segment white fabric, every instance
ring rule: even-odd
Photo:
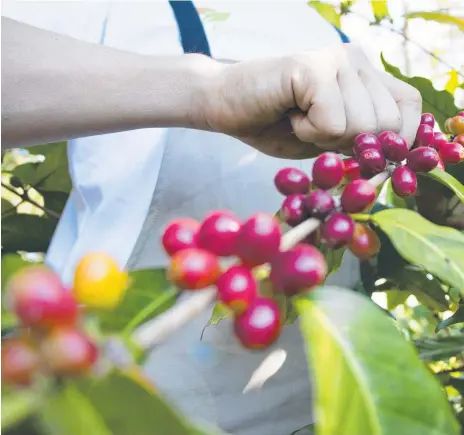
[[[91,250],[107,251],[123,266],[127,264],[132,268],[152,267],[166,264],[166,258],[160,246],[159,236],[165,224],[174,217],[189,216],[200,219],[211,209],[228,208],[244,218],[257,211],[276,212],[282,199],[271,183],[274,175],[279,168],[291,165],[310,170],[311,162],[290,162],[265,156],[236,140],[223,135],[183,129],[147,129],[75,140],[69,143],[69,159],[74,188],[48,252],[47,261],[68,283],[72,278],[73,268],[80,257]],[[234,435],[288,435],[311,422],[310,389],[304,352],[297,324],[287,327],[276,346],[286,351],[285,363],[262,387],[242,394],[254,371],[271,351],[255,353],[242,350],[234,341],[228,321],[207,328],[201,343],[199,337],[211,313],[205,313],[149,355],[146,368],[161,390],[193,418],[212,422]],[[304,2],[274,1],[221,1],[211,2],[199,1],[195,4],[202,9],[205,27],[213,56],[223,59],[243,60],[341,43],[335,30]],[[3,14],[27,23],[82,39],[146,54],[182,54],[174,17],[167,1],[136,3],[46,3],[5,1],[3,5]],[[356,260],[348,256],[342,269],[329,280],[333,283],[352,285],[358,277]],[[207,8],[230,15],[224,20],[214,20]]]

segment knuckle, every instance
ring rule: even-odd
[[[415,88],[411,86],[408,86],[408,90],[404,94],[404,99],[410,104],[415,107],[421,107],[422,105],[422,97],[419,91]]]
[[[324,135],[327,139],[331,141],[333,140],[337,140],[343,137],[346,131],[346,130],[345,126],[340,123],[330,122],[332,123],[325,124]]]

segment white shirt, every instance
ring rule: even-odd
[[[294,166],[310,171],[311,161],[288,161],[267,156],[228,136],[185,129],[146,129],[73,140],[68,143],[69,164],[74,187],[47,254],[47,262],[69,283],[76,263],[85,254],[95,250],[108,252],[123,266],[142,268],[166,265],[167,259],[160,245],[160,235],[164,226],[173,218],[187,216],[199,219],[213,209],[230,209],[243,219],[257,211],[275,213],[283,199],[273,186],[273,177],[279,168]],[[207,328],[201,343],[199,339],[211,313],[206,312],[152,353],[146,364],[146,369],[160,390],[192,418],[209,421],[234,435],[288,435],[312,422],[310,392],[305,355],[297,324],[285,328],[280,341],[271,349],[282,348],[287,356],[283,365],[260,389],[242,393],[252,374],[270,351],[256,353],[242,350],[235,342],[228,321]],[[338,33],[304,2],[276,1],[197,1],[213,57],[224,59],[243,60],[276,55],[341,43]],[[170,55],[182,53],[176,22],[167,1],[112,3],[50,3],[5,1],[3,5],[3,15],[43,28],[85,40],[145,54]],[[357,262],[348,256],[342,268],[329,278],[330,282],[349,286],[358,280]]]

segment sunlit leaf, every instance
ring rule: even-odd
[[[454,93],[459,86],[459,75],[457,71],[453,70],[448,73],[449,79],[446,84],[445,86],[445,90],[452,94],[454,94]]]
[[[419,12],[413,12],[406,14],[406,19],[420,18],[429,21],[434,21],[443,24],[456,25],[459,29],[464,31],[464,18],[460,17],[456,17],[452,15],[442,12],[417,11]]]
[[[420,176],[423,177],[427,177],[431,179],[435,180],[447,187],[457,196],[462,203],[464,203],[464,185],[459,182],[459,181],[446,171],[435,169],[427,173],[421,173]]]
[[[437,326],[436,330],[437,332],[445,328],[456,324],[463,323],[464,323],[464,305],[460,304],[457,311],[451,316],[448,318],[444,320]]]
[[[338,28],[341,28],[340,15],[335,6],[332,5],[325,2],[319,1],[308,1],[308,5],[312,7],[325,19],[330,23]]]
[[[388,5],[387,0],[370,0],[372,11],[377,22],[379,22],[385,18],[389,17]]]

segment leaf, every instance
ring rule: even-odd
[[[384,293],[386,293],[387,301],[387,310],[391,311],[397,307],[399,305],[401,305],[405,303],[410,294],[408,292],[399,290],[389,290]]]
[[[386,72],[390,73],[393,76],[409,84],[417,89],[421,93],[423,102],[422,108],[422,112],[428,112],[433,114],[442,131],[445,131],[444,124],[447,118],[455,116],[459,109],[455,105],[453,95],[445,90],[439,91],[434,88],[431,81],[422,77],[413,77],[411,78],[404,76],[398,68],[388,63],[381,53],[381,60],[384,66]]]
[[[335,249],[329,248],[325,245],[321,244],[318,248],[324,256],[327,264],[327,269],[328,271],[327,276],[337,271],[340,267],[342,262],[343,256],[346,250],[346,248]]]
[[[231,317],[232,314],[230,310],[225,306],[221,303],[219,302],[214,305],[212,316],[209,321],[208,325],[216,325],[218,324],[223,320],[229,317]]]
[[[437,332],[447,327],[460,323],[464,323],[464,304],[459,304],[458,310],[451,316],[448,318],[444,320],[437,326],[436,331]]]
[[[336,27],[339,28],[341,27],[340,16],[337,10],[333,5],[320,1],[309,1],[307,4],[316,10],[323,18]]]
[[[401,208],[409,208],[407,204],[405,199],[398,196],[393,190],[391,183],[391,178],[386,181],[385,186],[385,199],[386,205],[390,207]]]
[[[2,432],[6,432],[7,429],[21,422],[35,412],[39,407],[43,398],[36,390],[28,389],[8,392],[2,388],[1,413],[1,426]]]
[[[464,18],[452,16],[452,15],[443,12],[439,12],[417,11],[419,12],[414,12],[406,14],[406,18],[408,19],[421,18],[428,21],[434,21],[443,24],[456,25],[460,30],[464,30]]]
[[[445,360],[452,357],[464,356],[464,336],[460,335],[458,336],[429,338],[416,340],[415,345],[419,352],[419,355],[422,360],[431,362]]]
[[[315,410],[316,430],[318,435],[377,435],[401,433],[411,435],[457,435],[460,428],[439,382],[420,360],[412,344],[406,341],[388,316],[368,298],[354,292],[336,287],[328,286],[320,288],[307,297],[295,301],[301,317],[302,332],[311,360],[309,364],[314,373],[315,389]]]
[[[385,18],[389,18],[389,14],[387,0],[370,0],[372,11],[376,20],[376,22],[379,22]]]
[[[436,225],[428,221],[414,211],[403,209],[391,209],[374,214],[371,218],[389,238],[400,255],[409,262],[422,268],[441,280],[459,289],[464,293],[464,235],[458,231],[453,229]]]
[[[459,75],[457,71],[453,70],[448,73],[449,79],[445,86],[445,90],[452,94],[454,94],[456,90],[459,86]]]
[[[18,251],[35,252],[46,252],[58,221],[56,219],[40,217],[36,215],[22,214],[16,214],[2,219],[1,237],[3,253],[9,253]]]
[[[464,202],[464,185],[462,184],[455,178],[450,174],[448,172],[437,169],[435,169],[427,173],[420,173],[419,176],[426,177],[437,181],[448,188],[455,193],[455,194],[463,204]]]
[[[2,198],[1,201],[1,211],[2,219],[8,215],[10,215],[16,213],[16,206],[11,203],[11,202],[4,198]]]
[[[64,209],[67,200],[69,196],[69,194],[65,192],[57,191],[46,191],[39,190],[39,193],[43,196],[44,200],[44,206],[47,210],[51,210],[60,215]]]

